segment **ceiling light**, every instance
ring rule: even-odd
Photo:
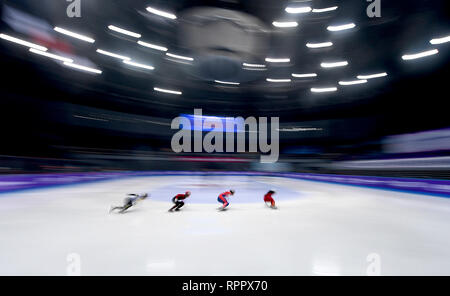
[[[402,58],[404,60],[412,60],[421,58],[426,57],[437,54],[440,52],[436,49],[434,49],[432,50],[426,51],[413,54],[411,54],[403,55]]]
[[[147,7],[146,10],[151,13],[167,18],[171,19],[175,19],[177,18],[176,15],[175,15],[171,13],[162,11],[151,7]]]
[[[291,82],[291,79],[276,79],[268,78],[265,80],[269,82],[280,83],[287,83]]]
[[[356,80],[352,81],[339,81],[339,85],[347,86],[352,85],[363,84],[369,82],[366,80]]]
[[[313,9],[312,12],[315,13],[321,13],[326,12],[333,11],[338,9],[338,6],[333,6],[335,7],[331,7],[319,9]]]
[[[120,55],[103,50],[99,49],[97,49],[97,51],[98,53],[112,57],[123,60],[131,60],[131,58]]]
[[[152,66],[147,65],[134,62],[126,60],[122,61],[126,64],[130,65],[135,67],[142,68],[150,70],[154,70],[155,68]]]
[[[142,46],[151,48],[157,50],[166,52],[167,50],[168,52],[168,48],[162,46],[156,45],[141,41],[138,41],[137,43]]]
[[[113,31],[133,37],[137,38],[141,38],[141,34],[135,33],[118,27],[111,25],[107,27]]]
[[[43,51],[47,51],[48,49],[45,47],[29,42],[4,34],[0,34],[0,38],[18,44],[28,47]]]
[[[159,88],[158,87],[154,87],[154,90],[160,92],[171,94],[182,95],[182,92],[178,91],[171,90]]]
[[[175,58],[184,60],[193,61],[194,59],[194,58],[183,56],[177,55],[170,53],[166,53],[167,56]]]
[[[435,45],[438,44],[442,44],[448,42],[450,42],[450,36],[445,36],[447,37],[438,38],[430,40],[430,43]]]
[[[303,13],[307,13],[311,11],[313,9],[310,7],[286,7],[285,10],[287,13],[296,14]]]
[[[322,43],[308,43],[305,45],[309,48],[320,48],[329,47],[333,46],[333,43],[331,42],[324,42]]]
[[[243,66],[246,67],[262,68],[264,68],[267,66],[263,64],[255,64],[243,63]]]
[[[377,78],[384,77],[388,75],[385,71],[384,73],[380,73],[367,75],[358,75],[357,78],[360,79],[364,80]]]
[[[40,55],[48,57],[52,59],[53,59],[65,62],[72,63],[73,63],[73,60],[71,59],[60,56],[43,51],[37,50],[33,48],[30,48],[30,52]]]
[[[306,78],[317,77],[317,74],[315,73],[298,74],[293,73],[292,76],[298,78]]]
[[[326,63],[327,62],[321,63],[321,67],[326,68],[331,68],[347,66],[348,64],[348,62],[346,61],[340,61],[342,62],[338,62]]]
[[[327,29],[329,31],[339,31],[351,29],[356,27],[357,26],[353,23],[348,23],[350,24],[346,24],[334,26],[328,26]]]
[[[64,62],[64,65],[81,70],[97,74],[101,74],[103,72],[100,70],[96,69],[80,65],[72,63]]]
[[[285,22],[275,21],[271,24],[273,24],[273,26],[281,28],[288,28],[297,27],[298,25],[298,23],[296,22]]]
[[[266,58],[265,60],[266,62],[277,63],[285,63],[290,62],[290,58]]]
[[[215,80],[215,82],[220,84],[235,85],[240,85],[240,83],[236,82],[229,82],[225,81]]]
[[[326,88],[311,88],[311,92],[318,93],[328,92],[332,92],[337,91],[337,87],[330,87]]]

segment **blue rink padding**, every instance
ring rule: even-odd
[[[117,179],[136,177],[170,176],[256,176],[277,177],[304,180],[337,184],[355,186],[360,186],[370,188],[423,194],[450,198],[450,180],[400,178],[377,177],[367,176],[337,175],[297,173],[255,172],[199,172],[177,171],[153,171],[151,172],[104,172],[82,173],[43,174],[25,175],[6,175],[0,176],[0,193],[11,192],[21,190],[26,190],[78,184],[92,182],[107,181]],[[203,182],[209,182],[206,178]]]
[[[179,193],[183,193],[187,190],[191,191],[192,196],[186,200],[189,203],[219,203],[217,200],[220,194],[231,189],[236,191],[236,195],[228,197],[229,204],[240,203],[262,203],[263,197],[269,190],[273,190],[278,193],[274,196],[276,200],[282,200],[293,199],[302,197],[301,193],[279,185],[274,182],[267,183],[260,179],[255,179],[254,176],[241,175],[237,176],[233,175],[222,175],[218,176],[209,174],[201,176],[180,176],[169,185],[164,184],[160,187],[152,188],[151,193],[152,200],[165,201]]]

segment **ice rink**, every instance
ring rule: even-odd
[[[133,177],[118,180],[0,194],[0,275],[65,275],[80,271],[82,275],[366,275],[375,263],[381,275],[450,275],[450,200],[445,198],[290,179],[270,177],[219,176]],[[108,214],[111,205],[120,205],[127,193],[149,192],[152,196],[124,214]],[[190,189],[192,195],[181,212],[169,213],[172,196]],[[228,211],[218,212],[217,194],[229,189],[237,190]],[[264,193],[271,189],[277,190],[278,211],[266,207],[262,200]]]

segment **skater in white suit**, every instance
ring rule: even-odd
[[[124,205],[122,206],[111,207],[110,212],[110,213],[116,210],[118,210],[118,213],[123,213],[130,208],[140,201],[146,199],[148,196],[147,192],[142,194],[128,194],[124,201]]]

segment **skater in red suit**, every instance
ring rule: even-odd
[[[185,203],[183,201],[191,195],[191,193],[190,191],[186,191],[185,194],[179,194],[174,197],[173,197],[172,201],[175,205],[168,211],[170,212],[174,211],[172,210],[179,211],[181,207],[183,207]]]
[[[223,210],[224,210],[228,207],[229,203],[227,197],[230,196],[234,195],[235,191],[233,189],[226,192],[222,193],[218,196],[218,202],[220,202],[224,205],[218,209]]]
[[[264,201],[266,204],[267,205],[273,209],[276,209],[275,202],[275,201],[272,196],[277,193],[271,189],[264,197]]]

